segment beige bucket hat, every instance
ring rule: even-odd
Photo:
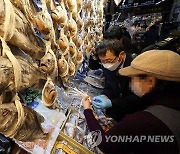
[[[130,66],[123,68],[119,70],[119,74],[125,76],[134,76],[142,74],[145,74],[153,76],[159,79],[171,81],[180,81],[180,55],[176,53],[169,50],[151,50],[143,53],[138,56],[132,61]]]

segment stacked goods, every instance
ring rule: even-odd
[[[68,80],[72,78],[82,63],[84,54],[89,55],[97,42],[101,41],[102,37],[103,11],[103,1],[95,0],[59,0],[58,2],[53,0],[43,0],[35,2],[34,0],[0,0],[0,59],[0,71],[1,75],[0,88],[0,108],[3,108],[5,103],[11,103],[13,110],[11,111],[15,114],[20,115],[21,119],[26,119],[26,111],[30,112],[33,116],[37,119],[36,113],[21,105],[19,109],[16,102],[22,103],[16,96],[19,92],[27,88],[33,87],[38,88],[40,81],[45,80],[45,82],[42,82],[44,87],[42,91],[42,100],[46,106],[53,106],[56,102],[57,92],[54,85],[62,85],[64,88],[64,83],[68,83]],[[15,137],[21,140],[21,137],[16,136],[20,132],[20,127],[25,121],[19,122],[19,116],[17,116],[17,119],[14,119],[13,123],[18,121],[20,126],[14,128],[13,132],[17,133],[13,135],[5,134],[4,131],[13,131],[8,128],[0,129],[0,132],[10,137]],[[38,130],[40,130],[40,121],[37,120],[33,122],[37,124]],[[6,118],[12,117],[7,113],[8,117],[4,116],[2,117]],[[40,135],[36,137],[43,138],[44,136]],[[41,37],[35,34],[37,31]]]

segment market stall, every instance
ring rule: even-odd
[[[89,133],[85,119],[83,115],[83,111],[81,101],[84,96],[88,95],[92,97],[100,93],[103,86],[103,78],[93,76],[93,71],[89,75],[80,73],[81,79],[77,77],[79,68],[83,70],[85,66],[81,64],[88,59],[96,43],[102,40],[103,14],[103,8],[106,2],[102,0],[58,0],[0,0],[0,52],[0,70],[1,74],[0,91],[0,121],[2,124],[0,127],[0,133],[11,139],[22,148],[31,153],[62,153],[63,149],[67,154],[69,150],[78,153],[99,153],[99,149],[95,146],[92,146],[86,137]],[[94,110],[105,131],[113,124],[112,119],[107,118],[102,111]]]

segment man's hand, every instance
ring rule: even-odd
[[[110,98],[109,100],[108,97],[104,95],[100,95],[95,97],[94,96],[92,103],[93,106],[99,109],[106,109],[113,106],[112,105]]]

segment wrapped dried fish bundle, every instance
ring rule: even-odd
[[[92,33],[88,33],[87,37],[88,41],[91,41],[93,38],[94,34],[91,32]]]
[[[75,21],[72,17],[72,13],[71,12],[69,16],[71,17],[69,17],[68,28],[70,36],[70,37],[74,37],[77,33],[77,25]]]
[[[70,57],[69,52],[65,52],[67,53],[63,53],[63,55],[66,60],[67,62],[69,58]]]
[[[16,56],[16,58],[19,64],[20,64],[21,70],[21,78],[20,85],[19,89],[17,89],[18,91],[23,90],[26,88],[31,87],[37,87],[39,83],[40,80],[42,79],[46,80],[46,75],[41,71],[37,68],[32,65],[31,63],[24,59],[20,57]],[[0,79],[1,77],[0,84],[0,91],[1,93],[5,91],[15,91],[14,75],[14,71],[13,66],[9,59],[1,57],[0,58],[0,75],[1,73]]]
[[[72,59],[76,57],[77,53],[76,46],[74,42],[73,42],[71,38],[70,37],[69,48],[69,52]]]
[[[77,5],[76,0],[66,0],[66,4],[68,8],[69,13],[71,11],[72,12],[76,12],[77,14]]]
[[[44,52],[45,46],[44,42],[39,38],[36,35],[32,26],[29,22],[25,16],[19,9],[12,5],[13,4],[9,1],[11,0],[0,0],[0,15],[1,13],[0,22],[0,36],[4,38],[7,41],[21,49],[22,49],[33,58],[38,58],[34,56],[42,56],[40,55]]]
[[[40,65],[40,69],[48,74],[51,74],[53,71],[55,67],[55,59],[54,59],[52,54],[49,52],[47,53],[41,58]]]
[[[60,76],[63,77],[67,76],[69,71],[69,67],[67,62],[63,55],[62,55],[60,59],[58,61],[58,71]]]
[[[77,49],[79,49],[83,43],[83,42],[82,38],[78,35],[77,36],[73,38],[73,41],[76,45]]]
[[[78,70],[81,65],[83,61],[83,53],[82,52],[78,52],[76,59],[76,70]]]
[[[76,67],[77,60],[75,56],[73,59],[72,57],[72,61]]]
[[[0,107],[0,123],[1,121],[0,129],[0,133],[1,133],[8,137],[18,139],[16,140],[23,141],[33,141],[37,139],[42,139],[47,137],[47,133],[46,135],[42,130],[40,123],[42,123],[44,119],[36,112],[24,104],[21,105],[21,102],[17,103],[17,101],[14,103],[9,103],[1,104]]]
[[[42,92],[42,99],[43,103],[47,106],[51,106],[56,102],[57,96],[57,92],[55,87],[51,79],[49,78],[48,77],[46,84],[45,84],[43,89]]]
[[[52,18],[62,27],[63,27],[67,26],[68,20],[67,12],[65,8],[61,5],[59,6],[57,6],[55,10],[52,11]]]
[[[81,32],[83,28],[84,24],[82,19],[81,18],[79,14],[78,13],[76,21],[78,30],[78,32]]]
[[[75,64],[71,61],[73,60],[70,60],[69,65],[69,74],[70,76],[74,76],[75,74],[76,69],[75,68]]]
[[[62,28],[61,31],[61,36],[59,38],[58,43],[60,48],[63,53],[66,53],[68,51],[69,47],[69,42],[66,35],[64,33],[64,28]]]
[[[83,1],[81,0],[76,0],[77,4],[77,12],[80,13],[82,9],[82,5]]]
[[[38,12],[38,14],[34,17],[33,21],[36,28],[44,35],[44,39],[49,40],[50,40],[50,36],[48,35],[50,35],[50,31],[51,29],[50,25],[49,21],[50,22],[48,18],[47,19],[44,13],[45,12]]]
[[[84,12],[88,12],[90,10],[91,6],[91,2],[87,0],[88,1],[84,2],[84,7],[82,8],[86,11]]]
[[[44,37],[45,40],[47,41],[51,41],[51,44],[52,50],[57,50],[58,48],[56,41],[55,31],[54,28],[53,21],[48,11],[45,1],[42,1],[42,11],[37,13],[33,20],[33,22],[35,26]]]

